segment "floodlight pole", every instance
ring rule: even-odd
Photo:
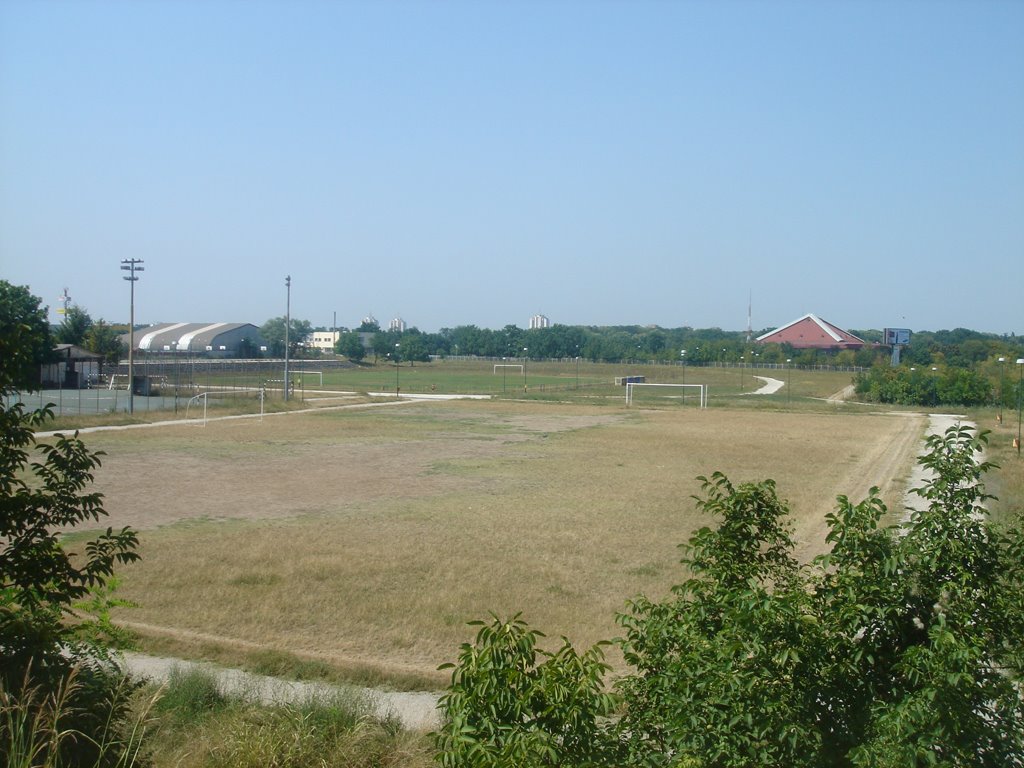
[[[576,345],[576,390],[580,389],[579,388],[579,365],[580,361],[579,352],[579,345]]]
[[[787,358],[786,360],[788,376],[787,391],[787,405],[791,404],[791,397],[792,391],[791,387],[792,369],[792,365],[791,367],[792,360]]]
[[[399,371],[399,352],[400,344],[396,342],[395,347],[396,378],[396,400],[400,399]]]
[[[130,273],[122,278],[130,282],[130,312],[129,335],[129,348],[128,352],[129,362],[129,413],[134,414],[134,287],[134,283],[139,279],[135,272],[145,271],[141,265],[144,260],[132,258],[121,260],[121,269]]]
[[[524,391],[524,395],[528,391],[527,384],[527,356],[528,348],[524,346],[523,351],[524,355],[523,356],[523,369]]]
[[[286,291],[286,311],[285,334],[285,338],[284,379],[284,401],[288,403],[289,397],[289,346],[290,340],[289,336],[290,316],[290,291],[291,279],[289,274],[285,279]]]

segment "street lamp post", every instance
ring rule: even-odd
[[[524,395],[527,391],[527,358],[528,348],[523,346],[523,371],[524,391]]]
[[[291,279],[289,274],[285,279],[286,291],[286,308],[285,339],[284,350],[285,354],[284,363],[284,402],[289,400],[289,352],[290,340],[289,336],[290,324],[290,291]]]
[[[578,392],[579,386],[579,365],[580,361],[579,352],[579,347],[580,346],[576,345],[576,389]]]
[[[1018,388],[1018,432],[1016,444],[1017,448],[1018,458],[1020,458],[1021,450],[1021,424],[1022,402],[1024,399],[1024,358],[1017,358],[1016,363],[1019,367],[1020,374]]]
[[[506,383],[507,361],[507,357],[502,357],[503,363],[502,367],[503,375],[503,396],[506,392]]]
[[[787,358],[786,360],[788,376],[787,391],[787,404],[791,404],[791,393],[792,395],[791,382],[792,372],[791,359]]]
[[[399,373],[399,352],[400,344],[396,342],[395,347],[396,378],[396,400],[400,398]]]
[[[682,349],[680,353],[682,368],[682,383],[685,385],[686,382],[686,349]],[[686,389],[684,385],[682,392],[682,402],[685,407],[686,401]]]
[[[122,278],[130,282],[130,312],[129,335],[129,348],[128,352],[129,364],[128,378],[129,400],[129,413],[134,414],[134,287],[134,283],[139,279],[136,273],[145,270],[141,265],[144,260],[131,258],[122,260],[121,269],[130,273]]]
[[[1006,358],[1001,356],[997,359],[1000,364],[1000,377],[999,400],[999,413],[997,421],[997,424],[1001,426],[1003,422],[1003,410],[1004,388],[1004,384],[1005,364]]]

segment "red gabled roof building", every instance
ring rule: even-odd
[[[761,336],[755,340],[759,343],[773,343],[788,344],[795,349],[858,350],[868,345],[864,340],[810,313],[798,319]]]

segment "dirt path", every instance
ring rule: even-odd
[[[927,501],[911,491],[923,485],[931,474],[915,460],[926,451],[926,440],[929,435],[942,434],[950,427],[961,424],[972,429],[977,427],[962,415],[944,414],[899,413],[906,418],[906,425],[890,443],[878,446],[876,450],[844,468],[839,487],[851,489],[845,494],[854,504],[866,497],[871,486],[877,486],[890,511],[902,522],[908,522],[912,511],[927,508]],[[816,550],[821,551],[828,528],[823,516],[810,526],[798,531],[797,556],[804,561]]]
[[[926,415],[919,413],[892,414],[904,417],[903,425],[890,441],[876,443],[860,457],[835,468],[837,480],[835,485],[855,504],[864,499],[872,487],[878,487],[882,498],[891,509],[895,509],[904,499],[906,494],[908,474],[916,456],[921,452],[922,436],[926,427]],[[812,518],[797,533],[797,557],[803,561],[824,550],[824,541],[829,529],[824,515]]]
[[[353,694],[365,701],[374,717],[381,719],[397,719],[407,730],[420,731],[435,730],[441,722],[437,708],[438,694],[423,692],[392,692],[348,686],[338,686],[320,683],[290,681],[217,666],[206,662],[196,662],[124,652],[122,656],[125,668],[134,675],[159,683],[167,680],[174,671],[202,670],[216,675],[221,691],[228,695],[251,699],[266,704],[300,703],[315,698],[323,698],[340,693]]]
[[[845,387],[841,390],[829,396],[826,400],[833,403],[840,402],[844,402],[851,398],[855,393],[855,386],[851,384]]]
[[[911,470],[907,485],[904,502],[904,509],[900,517],[900,522],[908,522],[913,511],[922,511],[927,509],[928,503],[926,499],[909,491],[922,485],[932,477],[933,473],[921,465],[915,462]],[[920,444],[917,455],[922,455],[926,451],[925,440],[929,435],[941,435],[948,429],[959,424],[976,431],[976,426],[973,422],[966,420],[965,416],[953,414],[929,414],[927,430]]]

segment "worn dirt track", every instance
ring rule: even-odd
[[[922,440],[928,417],[919,413],[899,414],[903,419],[903,425],[891,441],[880,441],[870,446],[869,450],[854,460],[836,467],[837,475],[836,487],[844,489],[843,493],[855,503],[866,497],[872,487],[877,487],[883,498],[891,504],[900,503],[907,486],[908,470],[922,446]],[[798,544],[797,557],[802,560],[807,560],[811,554],[822,549],[829,528],[824,516],[817,516],[797,532]]]

